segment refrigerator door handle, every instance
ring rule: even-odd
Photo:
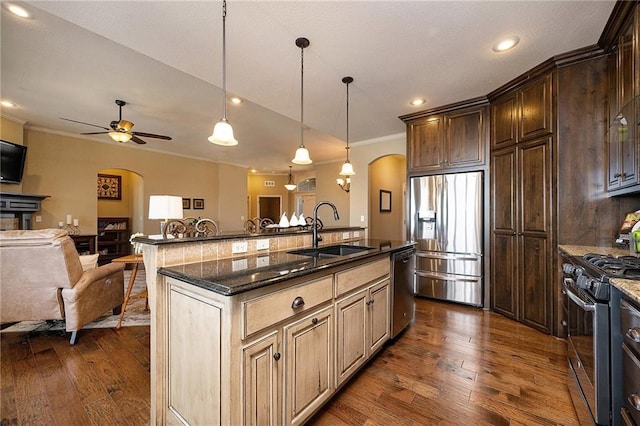
[[[430,258],[446,260],[461,260],[478,261],[482,260],[480,255],[463,255],[449,254],[431,253],[417,252],[415,256],[426,258]]]

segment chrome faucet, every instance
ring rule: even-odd
[[[324,204],[331,206],[333,208],[334,218],[335,220],[339,220],[339,215],[336,207],[333,203],[326,201],[322,201],[314,206],[312,227],[313,227],[312,245],[313,249],[318,247],[318,243],[323,238],[318,236],[317,219],[317,212],[319,207]]]

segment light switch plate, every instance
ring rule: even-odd
[[[269,239],[260,239],[256,241],[256,249],[258,250],[262,250],[269,249]]]
[[[247,242],[245,241],[239,241],[241,242],[236,242],[232,243],[232,254],[245,253],[247,252]]]

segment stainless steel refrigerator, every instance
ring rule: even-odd
[[[417,243],[415,275],[415,291],[417,295],[478,306],[483,306],[482,241],[482,202],[483,172],[470,172],[416,177],[410,178],[409,221],[409,238]]]

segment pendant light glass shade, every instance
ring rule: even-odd
[[[350,177],[356,174],[352,165],[349,160],[349,149],[350,151],[349,142],[349,84],[353,82],[353,78],[348,76],[342,79],[342,82],[346,84],[346,152],[347,150],[346,160],[342,166],[340,173],[339,173],[342,177],[337,179],[337,184],[346,192],[350,192],[350,184],[351,182]]]
[[[343,176],[351,176],[355,175],[355,172],[352,165],[349,161],[346,161],[342,166],[342,168],[339,174]]]
[[[132,137],[132,135],[128,133],[124,132],[116,131],[112,131],[108,132],[108,134],[113,140],[119,142],[124,143],[129,141]]]
[[[284,185],[287,190],[291,191],[296,189],[297,187],[297,186],[293,181],[291,169],[292,169],[292,166],[289,166],[290,169],[289,174],[289,178],[288,183]]]
[[[219,145],[226,146],[233,146],[238,144],[238,142],[235,138],[233,132],[233,128],[225,118],[222,118],[215,126],[212,135],[207,139],[212,143]]]
[[[222,61],[223,67],[222,72],[223,94],[222,99],[223,111],[223,115],[219,122],[214,127],[213,134],[207,139],[212,143],[224,146],[233,146],[238,144],[238,143],[233,134],[233,130],[227,119],[226,114],[227,95],[226,88],[226,1],[223,1],[223,23],[222,27],[223,31],[222,38]]]
[[[302,37],[295,40],[295,45],[301,49],[301,107],[300,130],[300,136],[301,142],[299,147],[296,151],[295,155],[292,161],[295,164],[311,164],[312,162],[308,151],[304,145],[304,49],[310,45],[309,39]]]

